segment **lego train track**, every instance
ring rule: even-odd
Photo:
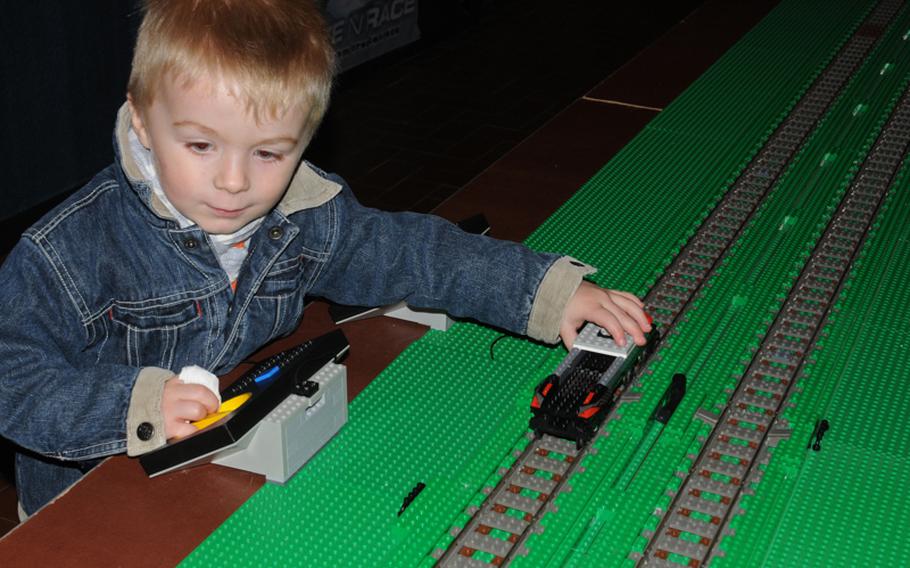
[[[642,557],[636,558],[641,565],[677,567],[681,564],[696,567],[707,564],[720,553],[716,546],[722,536],[728,534],[731,520],[740,513],[739,502],[746,489],[761,478],[761,469],[755,466],[769,460],[768,448],[788,434],[788,425],[778,416],[816,343],[855,259],[896,176],[910,149],[910,89],[906,89],[820,238],[726,406],[716,422],[706,413],[699,413],[714,426],[692,466],[654,533],[644,535],[651,540]]]
[[[687,242],[644,298],[645,308],[661,330],[660,341],[673,334],[677,322],[683,317],[770,192],[879,39],[902,5],[903,0],[883,0],[867,17],[782,121],[734,182],[696,232]],[[538,439],[532,439],[492,489],[486,490],[487,496],[481,505],[469,507],[465,512],[471,517],[464,527],[451,528],[453,540],[446,549],[435,549],[432,553],[438,566],[471,567],[508,564],[513,557],[528,553],[523,545],[529,535],[540,529],[538,522],[543,514],[552,509],[552,504],[592,445],[579,448],[572,442],[545,435]],[[597,351],[603,331],[588,323],[576,339],[576,347]],[[789,340],[786,332],[774,345],[776,362],[783,350],[803,344]],[[653,558],[662,562],[668,555],[665,548],[654,548]],[[475,558],[476,551],[482,551],[488,561]],[[850,230],[845,220],[837,230]],[[798,328],[804,324],[800,319],[790,323]],[[788,329],[799,337],[805,333]],[[577,354],[575,348],[566,360]]]
[[[454,535],[456,539],[447,550],[436,550],[437,565],[464,568],[494,565],[507,565],[516,554],[524,554],[523,543],[534,530],[541,516],[551,508],[552,497],[562,490],[566,481],[576,470],[584,451],[577,448],[574,442],[546,435],[536,439],[529,433],[531,439],[523,451],[516,450],[515,461],[510,469],[499,472],[503,475],[497,485],[486,490],[487,496],[482,505],[470,507],[467,512],[472,515],[470,521]],[[492,556],[490,564],[472,557],[478,549]]]
[[[731,246],[738,238],[781,175],[818,125],[821,119],[879,39],[902,5],[903,0],[885,0],[874,9],[795,106],[739,176],[693,237],[689,240],[645,297],[645,308],[664,329],[671,327],[701,290]]]

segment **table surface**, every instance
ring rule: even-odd
[[[638,55],[575,102],[436,209],[434,213],[453,221],[483,212],[491,224],[493,237],[522,241],[657,114],[778,3],[774,0],[742,1],[710,0]],[[0,540],[0,557],[5,565],[65,564],[69,566],[116,564],[164,566],[177,564],[242,504],[265,482],[262,476],[218,466],[207,465],[148,479],[136,460],[119,455],[104,462],[63,495]],[[353,398],[402,351],[426,332],[424,325],[388,318],[375,318],[334,326],[325,304],[318,301],[308,308],[300,328],[290,337],[272,344],[251,358],[255,361],[340,326],[351,344],[347,365],[349,398]],[[225,385],[249,368],[240,367],[221,380]]]

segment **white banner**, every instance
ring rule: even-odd
[[[332,41],[338,55],[340,71],[346,70],[375,57],[419,39],[420,35],[418,24],[418,0],[326,0],[325,5],[325,12]]]

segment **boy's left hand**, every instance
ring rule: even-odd
[[[622,291],[603,289],[587,281],[583,281],[565,309],[560,330],[560,336],[567,349],[571,349],[578,335],[578,331],[587,321],[603,327],[620,347],[625,344],[625,333],[630,334],[637,345],[646,344],[645,333],[651,330],[651,325],[643,309],[643,303],[633,294]]]

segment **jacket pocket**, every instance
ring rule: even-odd
[[[255,296],[262,299],[277,298],[286,298],[295,294],[307,287],[318,262],[302,256],[294,258],[276,263],[267,274],[256,292]]]
[[[200,317],[200,309],[197,300],[186,300],[173,304],[139,308],[121,306],[116,304],[111,308],[110,315],[111,320],[128,328],[138,331],[149,331],[180,328],[191,323]]]
[[[320,262],[304,256],[294,258],[276,263],[267,274],[256,292],[254,305],[257,316],[262,318],[261,324],[265,329],[269,329],[269,337],[273,338],[289,334],[295,330],[302,314],[305,294],[311,285],[311,281],[321,265]]]
[[[113,325],[113,336],[120,340],[115,342],[124,350],[127,364],[135,367],[154,366],[169,369],[173,366],[175,352],[182,339],[194,344],[199,340],[193,337],[194,331],[199,332],[195,325],[202,317],[200,303],[193,299],[188,299],[173,303],[145,307],[123,306],[115,303],[108,313]]]

